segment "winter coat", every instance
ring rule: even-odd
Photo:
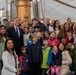
[[[74,41],[74,39],[72,37],[71,39],[67,38],[66,39],[66,43],[73,43]]]
[[[54,65],[59,66],[60,66],[62,61],[62,56],[60,52],[59,51],[55,54],[52,50],[52,61],[51,66],[56,66]]]
[[[42,61],[42,48],[40,44],[38,43],[34,44],[34,43],[30,45],[27,49],[28,57],[29,63],[41,63]]]
[[[69,70],[69,66],[72,62],[72,60],[68,51],[66,50],[62,52],[62,62],[60,71],[60,75],[68,75],[70,71]]]
[[[48,60],[51,48],[49,47],[46,48],[46,50],[43,46],[42,48],[43,56],[43,60],[41,64],[41,68],[47,69],[51,67],[50,66],[48,63]],[[51,53],[51,57],[50,60],[52,57],[52,50]]]
[[[51,38],[48,40],[49,44],[47,45],[52,46],[54,46],[52,44],[54,43],[57,47],[59,44],[59,40],[56,38],[51,39]]]
[[[20,66],[23,68],[23,72],[25,72],[29,70],[29,69],[28,56],[23,54],[19,57]]]
[[[18,69],[18,58],[16,54],[16,65],[15,63],[15,59],[13,55],[7,51],[4,51],[2,55],[3,66],[1,75],[16,75],[16,70],[15,66],[17,66]]]

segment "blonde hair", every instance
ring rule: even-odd
[[[56,35],[56,32],[55,31],[51,31],[49,34],[55,33]]]

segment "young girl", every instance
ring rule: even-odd
[[[29,31],[30,37],[33,33],[33,27],[31,26],[29,26]]]
[[[60,75],[67,75],[71,72],[70,71],[69,68],[70,70],[70,65],[72,62],[72,60],[70,56],[69,51],[67,51],[62,43],[60,43],[59,46],[59,51],[61,52],[62,56],[62,62],[60,71]]]
[[[57,46],[55,46],[57,45],[53,46],[52,57],[51,70],[51,75],[54,75],[56,72],[56,75],[60,75],[60,71],[59,73],[60,69],[60,68],[62,60],[62,56],[60,52],[58,50]]]
[[[50,37],[48,41],[49,42],[48,45],[50,46],[54,46],[54,45],[58,46],[59,42],[60,41],[56,38],[56,34],[53,30],[50,34]]]
[[[73,43],[74,41],[73,37],[71,32],[67,32],[66,43]]]
[[[24,46],[27,46],[27,42],[29,41],[29,36],[30,36],[29,32],[28,27],[25,27],[24,30],[23,41],[24,39]]]
[[[41,64],[42,74],[43,75],[48,75],[46,73],[47,71],[50,67],[49,63],[50,64],[51,64],[52,56],[52,50],[48,45],[48,40],[47,39],[43,39],[43,44],[42,48],[43,56],[43,60]]]
[[[2,70],[2,74],[0,75],[19,75],[21,70],[21,68],[18,68],[18,57],[14,49],[14,43],[12,39],[7,39],[5,43],[5,49],[2,55],[3,66]]]
[[[44,33],[44,38],[49,39],[49,33],[50,32],[46,31]]]
[[[22,69],[21,75],[28,75],[29,69],[28,57],[26,53],[26,49],[24,45],[21,49],[21,53],[22,53],[20,57],[19,58],[20,66]]]

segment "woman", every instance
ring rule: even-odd
[[[19,75],[21,70],[21,68],[18,68],[18,58],[15,52],[14,48],[14,44],[12,40],[13,39],[7,39],[5,43],[5,49],[2,55],[3,66],[1,75]]]
[[[59,20],[56,20],[54,23],[54,31],[56,32],[56,36],[57,38],[60,30],[60,24]]]
[[[4,35],[5,35],[6,31],[6,29],[4,25],[0,25],[0,74],[1,74],[2,62],[1,57],[2,59],[2,54],[4,50],[4,46],[6,39]]]
[[[67,36],[67,32],[69,32],[73,33],[73,30],[71,29],[69,24],[67,23],[69,22],[65,22],[64,25],[64,35],[65,39]]]
[[[59,49],[62,54],[62,62],[60,71],[60,75],[68,75],[70,73],[69,68],[69,67],[72,62],[72,60],[68,51],[66,50],[65,49],[63,44],[61,42],[59,45]]]

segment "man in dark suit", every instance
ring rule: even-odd
[[[8,31],[8,37],[13,39],[15,46],[15,48],[17,55],[20,55],[20,49],[23,45],[23,30],[20,28],[19,27],[20,20],[17,16],[14,20],[14,26],[9,28]]]

